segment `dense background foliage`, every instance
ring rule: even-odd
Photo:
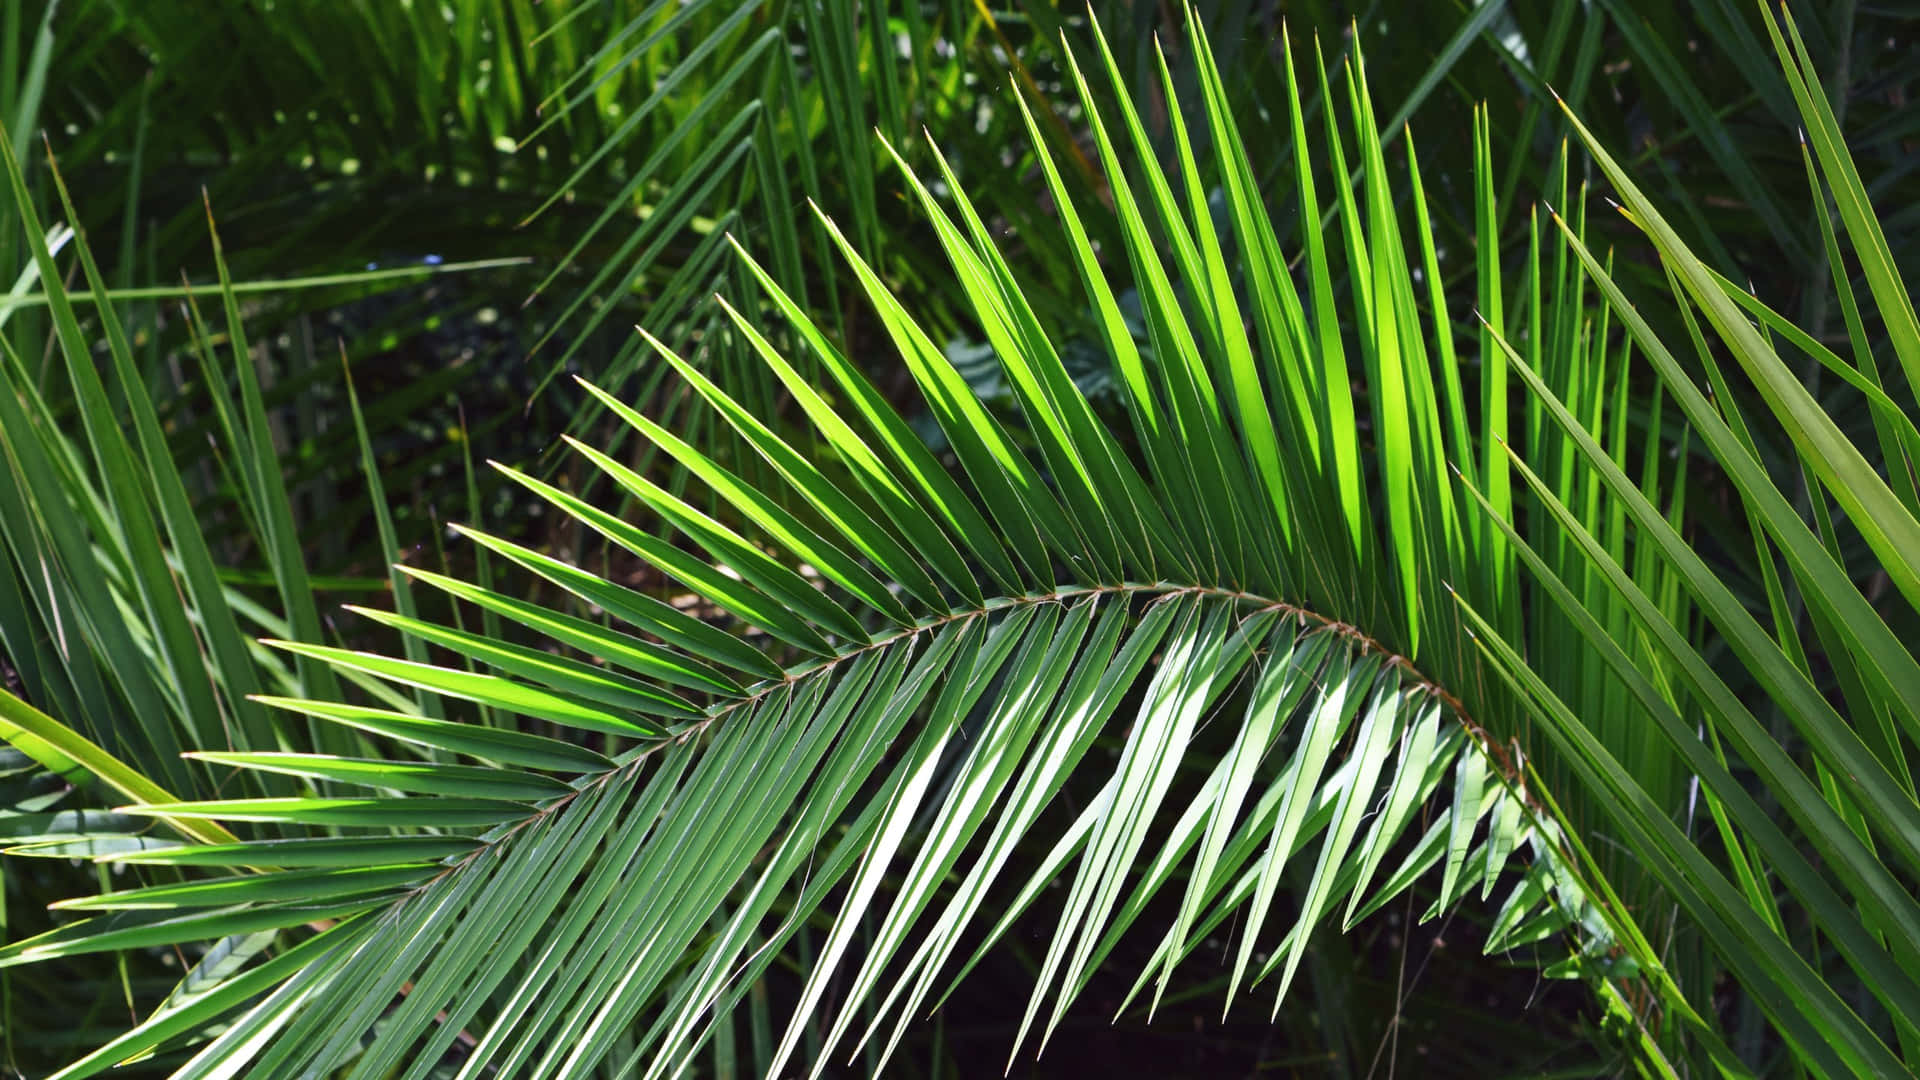
[[[666,599],[680,595],[656,570],[481,464],[494,458],[588,498],[609,484],[560,448],[566,434],[624,456],[631,436],[566,375],[580,374],[761,483],[769,471],[630,330],[639,323],[753,410],[806,434],[796,409],[712,296],[761,294],[724,239],[732,234],[938,451],[948,450],[876,312],[808,204],[818,204],[1022,445],[1033,445],[977,314],[886,145],[921,178],[940,176],[936,147],[994,235],[1078,386],[1109,422],[1124,416],[1104,340],[1014,96],[1023,100],[1110,273],[1132,338],[1156,344],[1128,267],[1115,197],[1061,40],[1088,57],[1089,21],[1076,4],[453,0],[429,4],[66,2],[7,5],[0,60],[0,115],[25,184],[0,233],[0,271],[22,276],[0,306],[8,391],[0,513],[0,684],[186,798],[235,796],[233,774],[176,752],[225,745],[218,731],[290,723],[246,700],[254,692],[380,701],[379,684],[253,645],[256,635],[428,657],[428,647],[342,605],[417,612],[532,645],[540,637],[386,571],[393,561],[491,585],[502,563],[446,524],[463,521]],[[1332,4],[1248,2],[1197,5],[1281,251],[1296,253],[1340,185],[1324,154],[1299,162],[1288,107],[1288,48],[1314,125],[1337,108],[1317,79],[1361,51],[1388,170],[1401,177],[1415,137],[1442,296],[1457,319],[1480,306],[1487,253],[1515,291],[1503,330],[1525,349],[1591,332],[1547,321],[1570,270],[1535,253],[1555,229],[1539,200],[1575,215],[1631,299],[1668,291],[1653,244],[1596,196],[1617,191],[1571,136],[1556,91],[1703,261],[1836,350],[1861,333],[1829,284],[1828,199],[1807,184],[1796,102],[1758,11],[1740,0]],[[1247,1074],[1251,1071],[1584,1074],[1627,1068],[1636,1038],[1581,980],[1542,977],[1549,956],[1480,956],[1494,908],[1415,926],[1437,880],[1345,935],[1316,934],[1298,995],[1273,1026],[1252,1013],[1218,1021],[1226,968],[1191,963],[1149,1026],[1138,1002],[1107,1026],[1157,942],[1124,942],[1031,1073]],[[1920,274],[1919,34],[1900,5],[1790,6],[1901,273]],[[104,1042],[169,995],[195,955],[158,947],[0,972],[4,1064],[34,1076]],[[1795,1068],[1753,997],[1715,962],[1550,746],[1519,723],[1494,737],[1517,740],[1699,1009],[1756,1072]],[[1754,553],[1757,525],[1645,369],[1607,388],[1624,444],[1687,463],[1671,516],[1722,582],[1756,612],[1808,616]],[[1034,910],[906,1043],[895,1069],[976,1076],[1003,1062],[1052,916]],[[1091,83],[1104,116],[1137,102],[1161,166],[1180,167],[1153,43],[1164,43],[1176,98],[1196,98],[1200,66],[1175,4],[1097,4],[1123,84]],[[6,836],[117,832],[112,794],[82,789],[9,750],[0,784]],[[84,228],[117,313],[110,326],[86,300],[66,328],[22,227],[25,209]],[[48,902],[126,884],[66,857],[5,860],[5,939],[16,942],[61,921]],[[781,962],[700,1068],[752,1071],[806,979],[807,942]],[[1703,846],[1717,850],[1688,774],[1651,736],[1625,726],[1602,734]],[[1869,403],[1808,359],[1797,373],[1847,436],[1892,475]],[[1844,517],[1831,538],[1854,582],[1908,642],[1920,623]],[[1755,423],[1756,453],[1810,521],[1825,514],[1785,432]],[[1764,701],[1749,672],[1700,621],[1683,627],[1737,695]],[[110,376],[95,388],[63,367],[58,339],[78,329]],[[698,486],[662,455],[629,460],[676,496]],[[1643,313],[1666,341],[1690,340],[1682,309],[1648,303]],[[1821,932],[1788,901],[1784,932],[1818,955]],[[1874,1024],[1890,1020],[1835,964],[1836,987]],[[1836,701],[1857,692],[1816,651],[1810,670]],[[1304,163],[1328,202],[1302,213],[1292,176]],[[77,298],[88,287],[69,241],[53,253]],[[1769,703],[1759,719],[1804,760],[1793,726]],[[294,726],[292,744],[328,749],[328,728]],[[1912,387],[1889,377],[1894,405],[1912,415]],[[236,965],[270,946],[272,934],[237,945]],[[123,475],[92,455],[129,446]]]

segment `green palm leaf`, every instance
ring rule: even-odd
[[[946,441],[944,462],[777,275],[739,249],[742,282],[697,352],[641,335],[742,460],[680,436],[610,390],[587,387],[634,443],[665,451],[697,484],[663,485],[613,451],[568,440],[625,505],[502,465],[559,519],[593,530],[687,592],[670,603],[479,528],[464,535],[591,606],[588,618],[424,571],[413,578],[550,637],[566,656],[402,614],[367,613],[413,642],[406,659],[292,640],[303,695],[246,699],[308,716],[319,754],[264,748],[191,753],[204,765],[311,782],[296,795],[137,803],[124,816],[269,825],[240,843],[101,846],[93,858],[170,877],[65,904],[109,913],[0,948],[0,965],[106,950],[284,932],[293,946],[251,968],[211,962],[166,1008],[60,1075],[88,1076],[225,1016],[178,1075],[430,1076],[461,1040],[458,1076],[679,1075],[791,949],[806,957],[759,1067],[776,1076],[864,1051],[875,1068],[1021,918],[1048,926],[1014,1051],[1047,1043],[1126,933],[1159,933],[1129,997],[1164,1004],[1182,964],[1227,925],[1225,1005],[1257,991],[1275,1018],[1326,922],[1350,926],[1427,880],[1436,886],[1427,919],[1496,894],[1487,949],[1532,946],[1595,990],[1651,1072],[1748,1071],[1718,1030],[1706,966],[1653,943],[1641,924],[1679,912],[1714,966],[1736,977],[1799,1064],[1823,1074],[1899,1074],[1916,1046],[1920,810],[1908,767],[1920,663],[1872,607],[1832,535],[1831,496],[1898,597],[1915,598],[1913,508],[1799,383],[1765,329],[1785,321],[1734,298],[1577,119],[1575,129],[1672,274],[1682,322],[1711,366],[1693,304],[1761,396],[1749,419],[1715,367],[1709,399],[1590,248],[1583,220],[1534,219],[1518,289],[1504,292],[1489,134],[1475,134],[1481,407],[1471,408],[1412,139],[1404,145],[1416,206],[1404,214],[1357,52],[1343,69],[1344,111],[1322,75],[1324,140],[1311,139],[1290,56],[1286,76],[1304,257],[1288,261],[1205,34],[1195,31],[1199,102],[1187,113],[1163,56],[1164,156],[1104,39],[1096,66],[1066,57],[1108,195],[1097,244],[1034,116],[1023,112],[1085,300],[1123,392],[1110,412],[1085,396],[960,177],[940,160],[945,203],[885,141],[1009,387],[1015,417],[981,400],[867,250],[878,215],[821,224]],[[1629,443],[1627,369],[1637,356],[1732,485],[1770,572],[1769,605],[1791,583],[1870,725],[1845,714],[1814,681],[1803,642],[1780,640],[1689,544],[1661,431]],[[1816,85],[1794,83],[1878,306],[1904,295]],[[329,701],[334,672],[417,691],[448,717],[468,703],[511,722],[495,727]],[[1812,526],[1765,473],[1749,420],[1772,423],[1819,487]],[[794,425],[709,373],[704,350],[755,355],[795,403]],[[1770,729],[1702,648],[1704,619],[1783,721]],[[806,6],[823,67],[851,68],[845,8]],[[593,60],[616,61],[694,16],[656,8]],[[1675,820],[1697,784],[1727,850],[1712,853]],[[166,579],[157,546],[121,560],[142,589]],[[1142,347],[1108,278],[1124,274],[1141,300]],[[1325,238],[1312,162],[1325,156],[1336,180]],[[1597,858],[1587,838],[1603,818],[1629,854]],[[1865,374],[1850,383],[1883,415],[1895,399]],[[1776,881],[1811,925],[1784,925]],[[1905,363],[1911,318],[1885,316]],[[244,425],[257,432],[261,407],[243,381]],[[1783,807],[1770,815],[1736,765]],[[286,517],[266,484],[269,535]],[[1775,28],[1783,61],[1809,62]]]

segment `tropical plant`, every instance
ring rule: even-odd
[[[1347,927],[1412,889],[1434,887],[1430,916],[1500,892],[1485,942],[1586,982],[1612,1018],[1615,1048],[1645,1072],[1904,1074],[1915,1055],[1916,805],[1908,751],[1920,719],[1920,660],[1901,639],[1920,594],[1912,388],[1920,378],[1920,325],[1797,30],[1765,17],[1807,135],[1806,172],[1843,224],[1818,217],[1851,355],[1841,355],[1699,260],[1601,142],[1570,121],[1669,284],[1635,304],[1589,236],[1570,157],[1518,256],[1502,257],[1501,199],[1488,124],[1475,125],[1471,248],[1436,234],[1410,134],[1404,187],[1392,172],[1357,53],[1317,139],[1291,66],[1283,99],[1301,251],[1285,252],[1219,67],[1200,31],[1186,45],[1198,93],[1169,111],[1165,166],[1118,61],[1095,37],[1108,104],[1068,60],[1110,206],[1089,206],[1055,165],[1042,120],[1018,106],[1117,393],[1091,402],[960,178],[938,158],[936,184],[895,162],[995,360],[1011,409],[983,403],[912,308],[829,219],[821,220],[942,436],[935,450],[777,275],[738,244],[743,277],[709,343],[756,354],[804,420],[798,432],[644,330],[641,337],[733,439],[705,447],[595,385],[585,390],[689,485],[664,485],[615,452],[568,440],[618,502],[612,509],[520,468],[500,472],[688,594],[675,605],[515,540],[468,528],[462,535],[557,598],[403,566],[407,579],[553,643],[363,608],[411,641],[405,659],[302,640],[275,641],[300,675],[295,693],[214,692],[309,718],[305,741],[262,719],[189,733],[180,770],[250,796],[182,801],[25,701],[4,699],[10,741],[46,770],[115,791],[120,816],[23,837],[25,854],[91,858],[139,881],[60,905],[98,914],[0,948],[6,965],[129,948],[194,945],[195,968],[161,1008],[60,1074],[82,1077],[146,1052],[198,1047],[178,1075],[666,1075],[736,1054],[731,1016],[776,992],[792,1022],[757,1038],[751,1067],[771,1075],[861,1044],[870,1067],[1031,908],[1054,913],[1018,1043],[1042,1044],[1130,931],[1152,942],[1130,998],[1161,1003],[1181,963],[1203,949],[1228,964],[1228,1003],[1257,986],[1275,1016],[1325,922]],[[131,521],[140,477],[111,462],[161,459],[137,414],[138,455],[120,444],[17,163],[9,166],[56,328],[114,499],[92,514],[158,628],[129,650],[247,648],[197,577],[187,529]],[[1791,362],[1832,371],[1867,424],[1864,437],[1839,425]],[[7,441],[18,474],[82,470],[44,433]],[[163,620],[167,557],[179,558],[201,628]],[[1469,319],[1443,285],[1471,262],[1480,319]],[[1717,536],[1692,535],[1703,490],[1719,503]],[[179,509],[164,472],[151,463],[163,516]],[[234,465],[254,484],[273,469],[265,453]],[[1172,65],[1160,64],[1161,102],[1181,102]],[[1136,335],[1111,275],[1140,297]],[[372,696],[351,705],[330,681],[344,675]],[[110,329],[116,379],[137,379]]]
[[[517,430],[582,429],[588,406],[559,375],[573,369],[639,401],[656,386],[627,383],[645,352],[622,328],[637,320],[676,347],[718,330],[719,313],[697,301],[716,287],[734,287],[720,238],[730,230],[763,255],[770,272],[842,339],[857,337],[829,251],[803,211],[809,197],[834,214],[891,282],[914,282],[918,318],[941,335],[973,336],[963,296],[946,282],[905,202],[875,195],[885,159],[867,134],[877,126],[916,167],[931,168],[930,146],[944,146],[988,219],[1019,237],[1036,307],[1069,333],[1072,259],[1026,185],[1001,183],[1022,124],[986,74],[1010,67],[1076,195],[1098,194],[1101,181],[1060,96],[1069,78],[1055,40],[1079,15],[1073,6],[1027,0],[1001,8],[943,0],[862,3],[459,0],[433,5],[226,6],[26,3],[8,10],[0,54],[0,98],[24,161],[45,129],[87,221],[122,241],[106,275],[118,290],[169,285],[178,268],[211,265],[199,191],[219,212],[236,281],[333,275],[374,262],[524,256],[465,288],[440,283],[425,313],[412,305],[350,342],[349,356],[375,391],[394,347],[483,311],[514,339],[479,380],[449,364],[407,362],[405,392],[416,403],[457,393],[478,420],[469,435],[518,460]],[[1676,227],[1723,272],[1744,268],[1767,299],[1801,303],[1800,320],[1819,336],[1834,316],[1817,294],[1795,295],[1824,258],[1790,141],[1770,138],[1796,115],[1756,22],[1726,0],[1652,8],[1609,0],[1579,6],[1491,3],[1296,7],[1294,36],[1369,49],[1390,145],[1408,117],[1465,131],[1480,101],[1505,162],[1495,184],[1503,239],[1525,238],[1516,192],[1551,190],[1556,88],[1676,206]],[[1914,74],[1911,26],[1871,5],[1809,11],[1811,43],[1875,184],[1890,200],[1913,192],[1901,88]],[[1230,0],[1197,11],[1215,35],[1260,183],[1284,186],[1292,142],[1280,119],[1284,76],[1265,44],[1277,35],[1277,9]],[[1465,138],[1428,147],[1438,235],[1470,235],[1474,151]],[[1111,3],[1130,93],[1153,104],[1159,92],[1148,43],[1172,18],[1164,4]],[[301,401],[346,421],[330,355],[316,366],[268,355],[291,369],[265,387],[270,408]],[[353,451],[314,437],[298,463],[304,473],[354,474]],[[408,471],[459,456],[451,440],[404,440]],[[757,378],[750,353],[703,350],[723,380]],[[407,412],[375,396],[368,419],[376,447]],[[535,425],[486,422],[510,415],[533,393]],[[179,424],[176,449],[198,448],[199,425]],[[1104,245],[1121,239],[1099,215],[1086,224]],[[24,252],[8,232],[0,264]],[[450,405],[429,430],[457,426]],[[212,409],[179,386],[186,408]]]

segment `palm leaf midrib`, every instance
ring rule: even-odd
[[[1387,665],[1400,669],[1410,684],[1434,696],[1477,731],[1462,698],[1422,671],[1412,660],[1353,623],[1300,604],[1229,587],[1164,581],[1149,583],[1127,582],[1113,585],[1067,586],[1008,597],[989,598],[984,604],[922,619],[910,627],[877,634],[865,643],[831,656],[804,662],[788,669],[785,678],[751,683],[740,697],[710,706],[705,716],[676,730],[669,741],[682,741],[695,736],[730,712],[802,680],[832,670],[844,662],[957,622],[1030,606],[1104,596],[1153,597],[1156,601],[1190,597],[1250,605],[1248,616],[1273,612],[1320,628],[1352,641],[1361,655],[1380,655]],[[658,749],[659,743],[636,748],[617,758],[622,764]]]
[[[392,896],[395,903],[426,890],[490,854],[497,854],[518,834],[571,804],[579,795],[615,784],[632,782],[642,770],[646,761],[669,747],[697,740],[740,708],[755,706],[771,695],[838,672],[843,665],[862,656],[908,643],[948,626],[1011,611],[1101,597],[1149,598],[1156,604],[1187,597],[1248,607],[1243,619],[1273,612],[1352,642],[1355,655],[1379,655],[1386,666],[1401,670],[1406,687],[1430,696],[1447,707],[1453,719],[1480,746],[1510,789],[1526,791],[1512,758],[1500,750],[1500,742],[1470,716],[1462,699],[1419,669],[1412,659],[1394,650],[1358,626],[1306,606],[1226,586],[1160,581],[1088,586],[1061,586],[1051,590],[989,599],[984,604],[922,619],[910,627],[876,634],[866,642],[831,656],[794,665],[782,679],[749,684],[740,696],[709,706],[704,717],[683,725],[666,737],[631,749],[615,758],[616,768],[577,777],[575,791],[537,805],[525,818],[494,828],[475,850],[463,854],[440,873]]]

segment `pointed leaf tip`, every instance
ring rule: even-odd
[[[671,357],[672,351],[666,344],[643,327],[636,325],[636,330],[657,352]]]

